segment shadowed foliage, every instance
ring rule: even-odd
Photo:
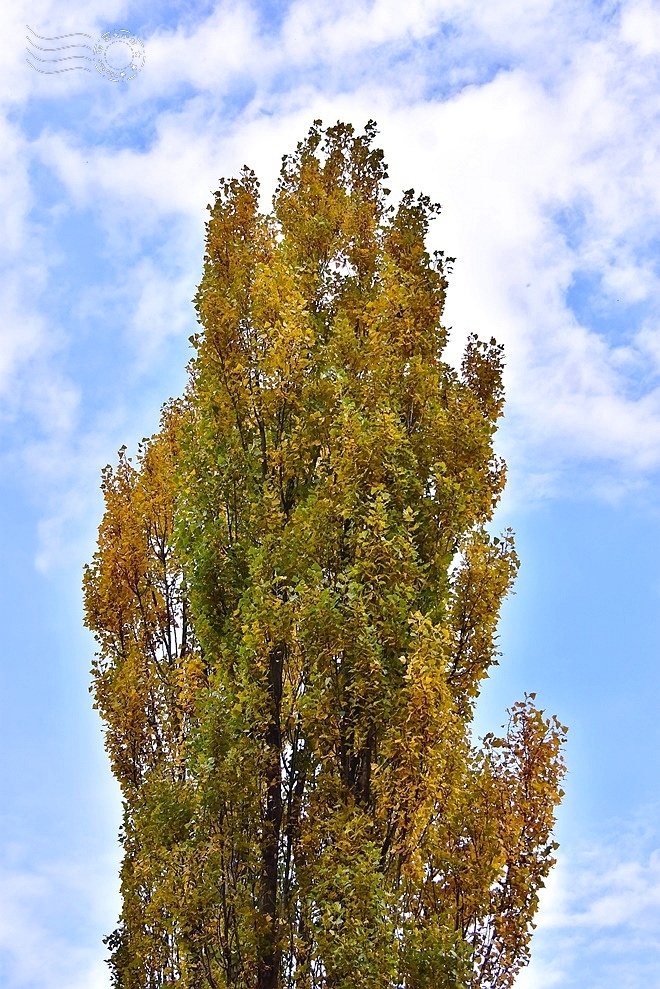
[[[510,531],[493,538],[486,529],[504,485],[504,465],[493,453],[492,438],[503,407],[501,346],[469,338],[460,372],[443,361],[447,258],[426,248],[427,229],[439,207],[411,190],[388,206],[387,173],[372,121],[361,135],[342,122],[325,130],[316,120],[307,136],[283,162],[271,214],[260,212],[258,180],[249,169],[221,185],[210,208],[203,275],[195,300],[200,326],[185,396],[164,407],[160,431],[140,447],[136,465],[124,454],[102,476],[106,504],[95,557],[84,573],[86,621],[99,643],[92,684],[112,765],[124,795],[122,917],[109,942],[115,987],[126,989],[441,989],[509,987],[527,958],[538,890],[553,863],[552,829],[563,771],[564,726],[535,707],[533,694],[513,706],[506,735],[473,742],[469,727],[482,682],[497,659],[496,628],[500,606],[518,567]]]

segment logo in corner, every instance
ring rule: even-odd
[[[27,44],[26,60],[33,69],[43,74],[53,74],[76,70],[91,72],[95,70],[112,82],[132,80],[143,67],[145,62],[144,44],[139,38],[126,29],[104,33],[96,42],[93,36],[83,32],[51,37],[41,36],[27,26],[30,35],[26,36]]]
[[[94,54],[96,58],[95,68],[103,75],[112,81],[129,80],[135,77],[145,64],[145,54],[143,42],[127,30],[123,30],[104,33],[94,46]]]

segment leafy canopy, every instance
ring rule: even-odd
[[[317,120],[294,153],[284,157],[271,214],[260,212],[258,180],[249,168],[219,186],[207,225],[205,265],[195,301],[200,325],[186,395],[164,407],[160,432],[141,445],[136,464],[121,451],[118,465],[103,472],[105,506],[96,554],[84,574],[86,622],[99,642],[92,683],[112,765],[124,796],[121,920],[109,942],[115,987],[130,989],[437,989],[510,986],[526,961],[539,889],[554,861],[553,814],[561,796],[563,725],[536,709],[533,694],[512,706],[507,734],[473,743],[469,725],[482,682],[496,660],[498,610],[518,568],[511,532],[495,539],[486,529],[504,485],[505,468],[491,445],[503,404],[501,345],[469,338],[460,372],[442,359],[447,337],[442,315],[451,260],[425,246],[430,222],[440,207],[410,190],[389,206],[385,164],[370,121],[361,135],[342,122],[325,130]]]

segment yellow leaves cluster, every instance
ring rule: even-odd
[[[122,924],[111,940],[117,984],[124,989],[173,986],[183,989],[478,989],[506,989],[526,959],[537,893],[551,864],[553,811],[561,796],[563,727],[536,710],[531,697],[512,709],[508,734],[475,747],[470,743],[470,716],[483,681],[496,659],[498,611],[518,568],[511,533],[494,539],[485,531],[505,482],[491,443],[503,402],[501,347],[470,338],[460,374],[441,359],[448,334],[441,323],[450,259],[428,253],[425,240],[436,205],[408,190],[396,208],[386,205],[386,170],[371,121],[360,136],[346,123],[325,130],[317,123],[284,163],[270,216],[259,213],[258,181],[250,170],[220,185],[208,224],[204,272],[195,300],[201,326],[185,401],[166,408],[160,433],[142,447],[136,467],[122,453],[116,469],[104,472],[105,511],[96,555],[85,575],[86,620],[101,645],[94,669],[95,700],[105,722],[109,755],[126,797]]]

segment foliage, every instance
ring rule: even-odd
[[[436,204],[407,190],[396,208],[388,204],[383,153],[373,147],[374,123],[360,136],[346,123],[323,130],[317,120],[294,154],[284,157],[271,215],[260,212],[258,182],[250,169],[221,184],[210,211],[203,276],[195,299],[200,325],[186,396],[164,408],[160,432],[141,446],[136,467],[124,454],[102,477],[106,504],[96,555],[84,574],[86,621],[99,640],[93,687],[124,804],[121,923],[109,940],[115,984],[123,989],[440,989],[509,987],[527,957],[538,891],[554,861],[551,831],[561,793],[563,726],[536,709],[533,694],[512,707],[507,734],[473,743],[469,725],[482,682],[497,659],[496,630],[499,608],[518,569],[511,532],[494,538],[485,530],[504,485],[504,464],[493,455],[492,440],[503,405],[501,346],[470,337],[460,372],[441,359],[448,336],[441,321],[450,259],[425,247]]]

